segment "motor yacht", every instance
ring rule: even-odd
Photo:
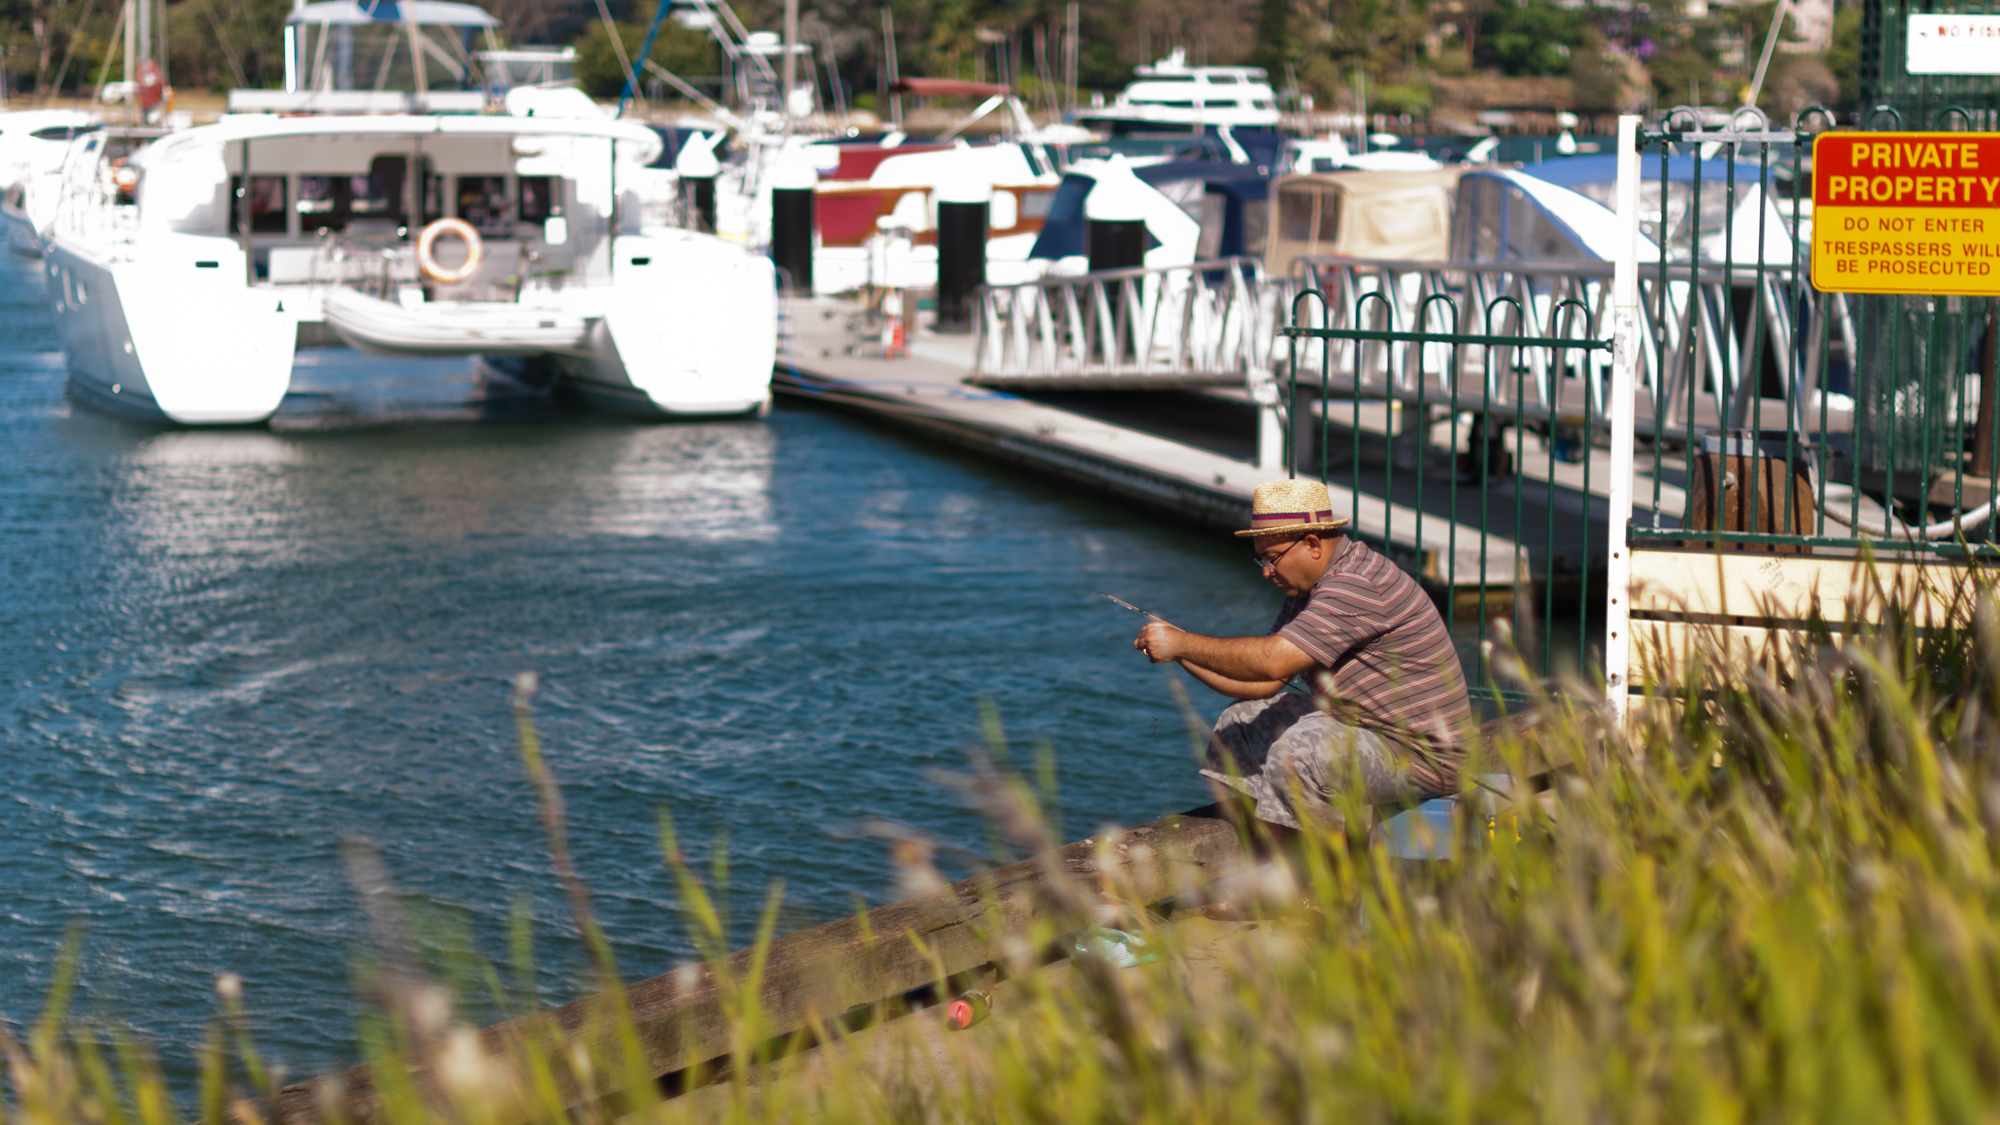
[[[1185,144],[1192,136],[1225,131],[1236,134],[1278,130],[1281,120],[1276,95],[1263,68],[1240,66],[1189,66],[1184,49],[1175,49],[1168,58],[1135,69],[1134,78],[1111,105],[1078,109],[1077,124],[1108,135],[1114,150],[1140,156],[1154,145],[1162,154]]]

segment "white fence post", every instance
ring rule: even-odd
[[[1638,266],[1640,187],[1639,116],[1625,115],[1618,119],[1616,209],[1619,230],[1613,274],[1613,345],[1609,412],[1611,432],[1604,657],[1606,692],[1620,724],[1627,718],[1631,645],[1629,615],[1630,558],[1627,532],[1633,510],[1636,370],[1640,355],[1638,293]]]
[[[1258,470],[1267,473],[1274,473],[1284,468],[1285,423],[1279,403],[1281,390],[1271,372],[1254,368],[1247,378],[1247,388],[1252,402],[1256,405],[1258,418],[1256,458]]]

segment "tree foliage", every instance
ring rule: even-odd
[[[1600,113],[1623,107],[1633,81],[1649,74],[1657,103],[1732,104],[1746,86],[1774,6],[1767,0],[1688,19],[1677,2],[1615,7],[1571,6],[1559,0],[1079,0],[1078,81],[1083,90],[1114,91],[1130,80],[1133,68],[1181,47],[1196,64],[1254,63],[1268,69],[1275,84],[1313,95],[1323,108],[1352,104],[1359,85],[1376,111],[1421,113],[1432,106],[1435,76],[1473,73],[1570,78],[1579,108]],[[866,102],[885,88],[884,9],[893,16],[895,48],[902,74],[1014,80],[1035,104],[1046,82],[1060,79],[1069,0],[809,0],[800,13],[801,36],[822,68],[828,59],[850,98]],[[100,78],[122,80],[119,0],[0,0],[0,35],[10,90],[48,95],[85,93]],[[281,29],[292,0],[166,0],[169,80],[180,89],[277,86],[282,80]],[[500,17],[513,44],[544,42],[569,19],[584,87],[596,96],[615,98],[624,84],[617,54],[591,0],[476,0]],[[1837,12],[1833,47],[1823,59],[1782,53],[1774,61],[1764,100],[1772,107],[1832,98],[1852,104],[1858,63],[1859,8],[1848,4]],[[686,76],[715,75],[721,67],[716,47],[705,35],[668,20],[652,53],[655,63]],[[638,48],[655,8],[645,0],[610,0],[628,56]],[[781,28],[784,0],[739,0],[735,9],[750,28]],[[1750,62],[1732,70],[1718,64],[1725,43],[1740,43]]]
[[[657,65],[685,78],[715,74],[719,67],[719,50],[707,33],[689,30],[670,18],[663,21],[649,57]],[[590,23],[574,44],[578,53],[576,72],[579,84],[595,98],[618,98],[627,80],[609,34],[601,21]],[[624,49],[624,57],[637,65],[637,58],[656,10],[653,4],[635,4],[629,19],[617,23],[618,37]],[[643,93],[652,76],[641,73],[639,91]]]
[[[1481,49],[1476,57],[1481,64],[1497,67],[1501,74],[1512,76],[1557,76],[1569,73],[1572,57],[1592,29],[1589,12],[1585,9],[1560,7],[1551,0],[1504,0],[1488,13],[1483,31]]]

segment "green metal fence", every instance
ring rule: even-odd
[[[1985,130],[2000,128],[2000,76],[1910,74],[1906,65],[1910,16],[1950,14],[2000,14],[2000,4],[1951,0],[1866,0],[1862,9],[1863,22],[1859,63],[1860,127],[1873,129],[1926,127],[1928,123],[1950,118],[1963,128]]]
[[[1991,486],[2000,462],[1992,436],[1994,300],[1983,298],[1818,293],[1806,278],[1812,140],[1834,115],[1815,110],[1790,129],[1703,130],[1692,113],[1671,114],[1661,129],[1640,133],[1641,160],[1657,168],[1661,214],[1724,215],[1721,224],[1688,223],[1686,255],[1730,278],[1731,316],[1747,326],[1740,363],[1712,366],[1712,335],[1697,324],[1645,340],[1646,349],[1682,375],[1651,383],[1653,428],[1640,424],[1639,437],[1654,497],[1676,480],[1690,493],[1684,521],[1665,520],[1658,506],[1630,529],[1632,541],[1688,542],[1691,528],[1708,544],[1835,554],[1859,550],[1944,555],[1992,553],[1996,529]],[[1686,435],[1658,426],[1664,396],[1686,395],[1688,417],[1706,416]],[[1943,106],[1926,126],[1946,130],[1963,129],[1973,116],[1959,107]],[[1788,230],[1787,260],[1775,260],[1763,230]],[[1639,268],[1667,277],[1677,248],[1669,239],[1668,252]],[[1883,127],[1904,127],[1898,114],[1872,116]]]
[[[1383,545],[1421,575],[1448,611],[1474,679],[1490,683],[1491,622],[1508,618],[1531,668],[1547,678],[1570,666],[1624,686],[1624,590],[1630,549],[1954,558],[2000,554],[1995,364],[2000,302],[1984,298],[1822,294],[1809,281],[1812,140],[1837,120],[1821,108],[1780,129],[1749,108],[1722,124],[1680,108],[1649,128],[1628,117],[1621,128],[1618,199],[1623,261],[1323,262],[1311,270],[1282,333],[1288,350],[1293,472],[1318,474],[1350,509],[1358,533]],[[1873,128],[1960,130],[1994,122],[1999,101],[1970,106],[1919,102],[1921,122],[1888,105],[1867,117]]]
[[[1590,591],[1603,589],[1605,453],[1589,436],[1604,429],[1601,373],[1612,343],[1592,330],[1600,319],[1582,292],[1560,297],[1545,265],[1494,269],[1438,263],[1412,269],[1410,263],[1343,263],[1294,299],[1288,328],[1290,444],[1286,464],[1327,482],[1338,512],[1344,508],[1354,532],[1401,561],[1429,585],[1451,623],[1470,676],[1485,684],[1492,622],[1506,620],[1523,655],[1541,674],[1599,665]]]

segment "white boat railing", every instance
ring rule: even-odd
[[[138,208],[131,184],[122,189],[117,179],[120,170],[104,157],[103,149],[110,135],[102,131],[80,139],[67,157],[62,170],[56,207],[45,236],[59,235],[91,245],[115,258],[127,256],[138,235]]]
[[[327,232],[311,245],[283,244],[261,249],[260,284],[317,289],[346,288],[384,299],[397,299],[400,290],[426,284],[412,243],[363,238],[347,238]],[[512,242],[489,242],[487,275],[437,290],[447,300],[519,301],[524,293],[593,288],[587,279],[578,279],[564,266],[546,266],[532,253],[521,253]],[[507,264],[492,269],[496,253],[508,251]]]
[[[976,303],[974,382],[995,385],[1036,384],[1051,387],[1095,387],[1240,384],[1270,371],[1283,309],[1277,293],[1254,258],[1228,258],[1171,267],[1107,271],[981,288]]]

